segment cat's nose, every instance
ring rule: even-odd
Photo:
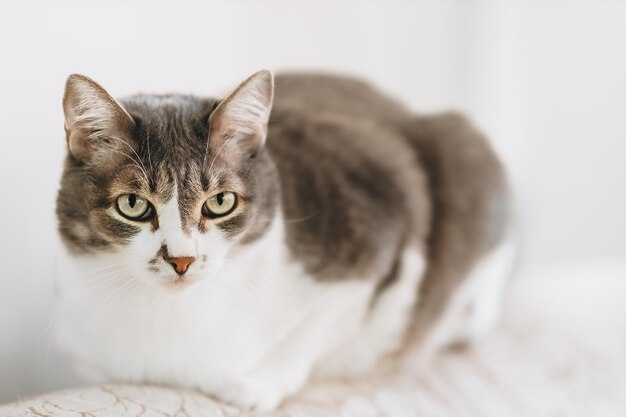
[[[164,257],[165,260],[173,267],[177,274],[182,275],[186,272],[191,264],[195,261],[196,257]]]

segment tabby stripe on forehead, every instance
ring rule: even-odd
[[[199,215],[196,211],[197,207],[198,199],[202,197],[203,193],[201,186],[201,181],[199,168],[196,163],[189,162],[182,170],[178,178],[177,185],[178,204],[181,220],[181,224],[184,230],[190,230],[192,224],[196,223]]]

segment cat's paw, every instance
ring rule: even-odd
[[[236,406],[244,410],[266,412],[275,410],[286,395],[282,390],[270,381],[266,381],[250,377],[227,378],[221,381],[220,385],[211,389],[211,394],[223,401]]]

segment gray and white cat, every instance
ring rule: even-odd
[[[509,199],[503,168],[486,141],[465,119],[457,115],[417,116],[358,80],[323,75],[285,74],[274,78],[269,71],[256,72],[222,100],[182,95],[135,95],[117,101],[91,79],[75,74],[68,78],[63,102],[68,152],[56,209],[65,250],[60,264],[58,342],[92,374],[97,373],[107,380],[160,383],[196,388],[242,407],[269,411],[313,377],[355,377],[372,371],[384,359],[403,352],[403,358],[424,357],[447,344],[474,339],[495,324],[513,251],[508,237]]]

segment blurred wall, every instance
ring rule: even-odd
[[[524,237],[526,265],[538,265],[580,259],[620,257],[626,253],[626,128],[622,114],[626,106],[626,3],[617,1],[560,2],[552,1],[380,1],[351,2],[235,1],[225,2],[110,2],[92,5],[86,2],[26,2],[0,5],[0,136],[3,146],[0,156],[0,185],[5,194],[0,205],[1,257],[4,273],[0,283],[0,402],[75,383],[64,360],[52,352],[46,361],[54,289],[53,274],[57,241],[53,209],[65,147],[60,103],[65,76],[76,71],[94,77],[114,95],[142,92],[185,92],[205,95],[222,93],[257,69],[315,69],[355,74],[370,80],[417,111],[428,112],[452,108],[467,111],[490,136],[508,164],[517,192]]]

